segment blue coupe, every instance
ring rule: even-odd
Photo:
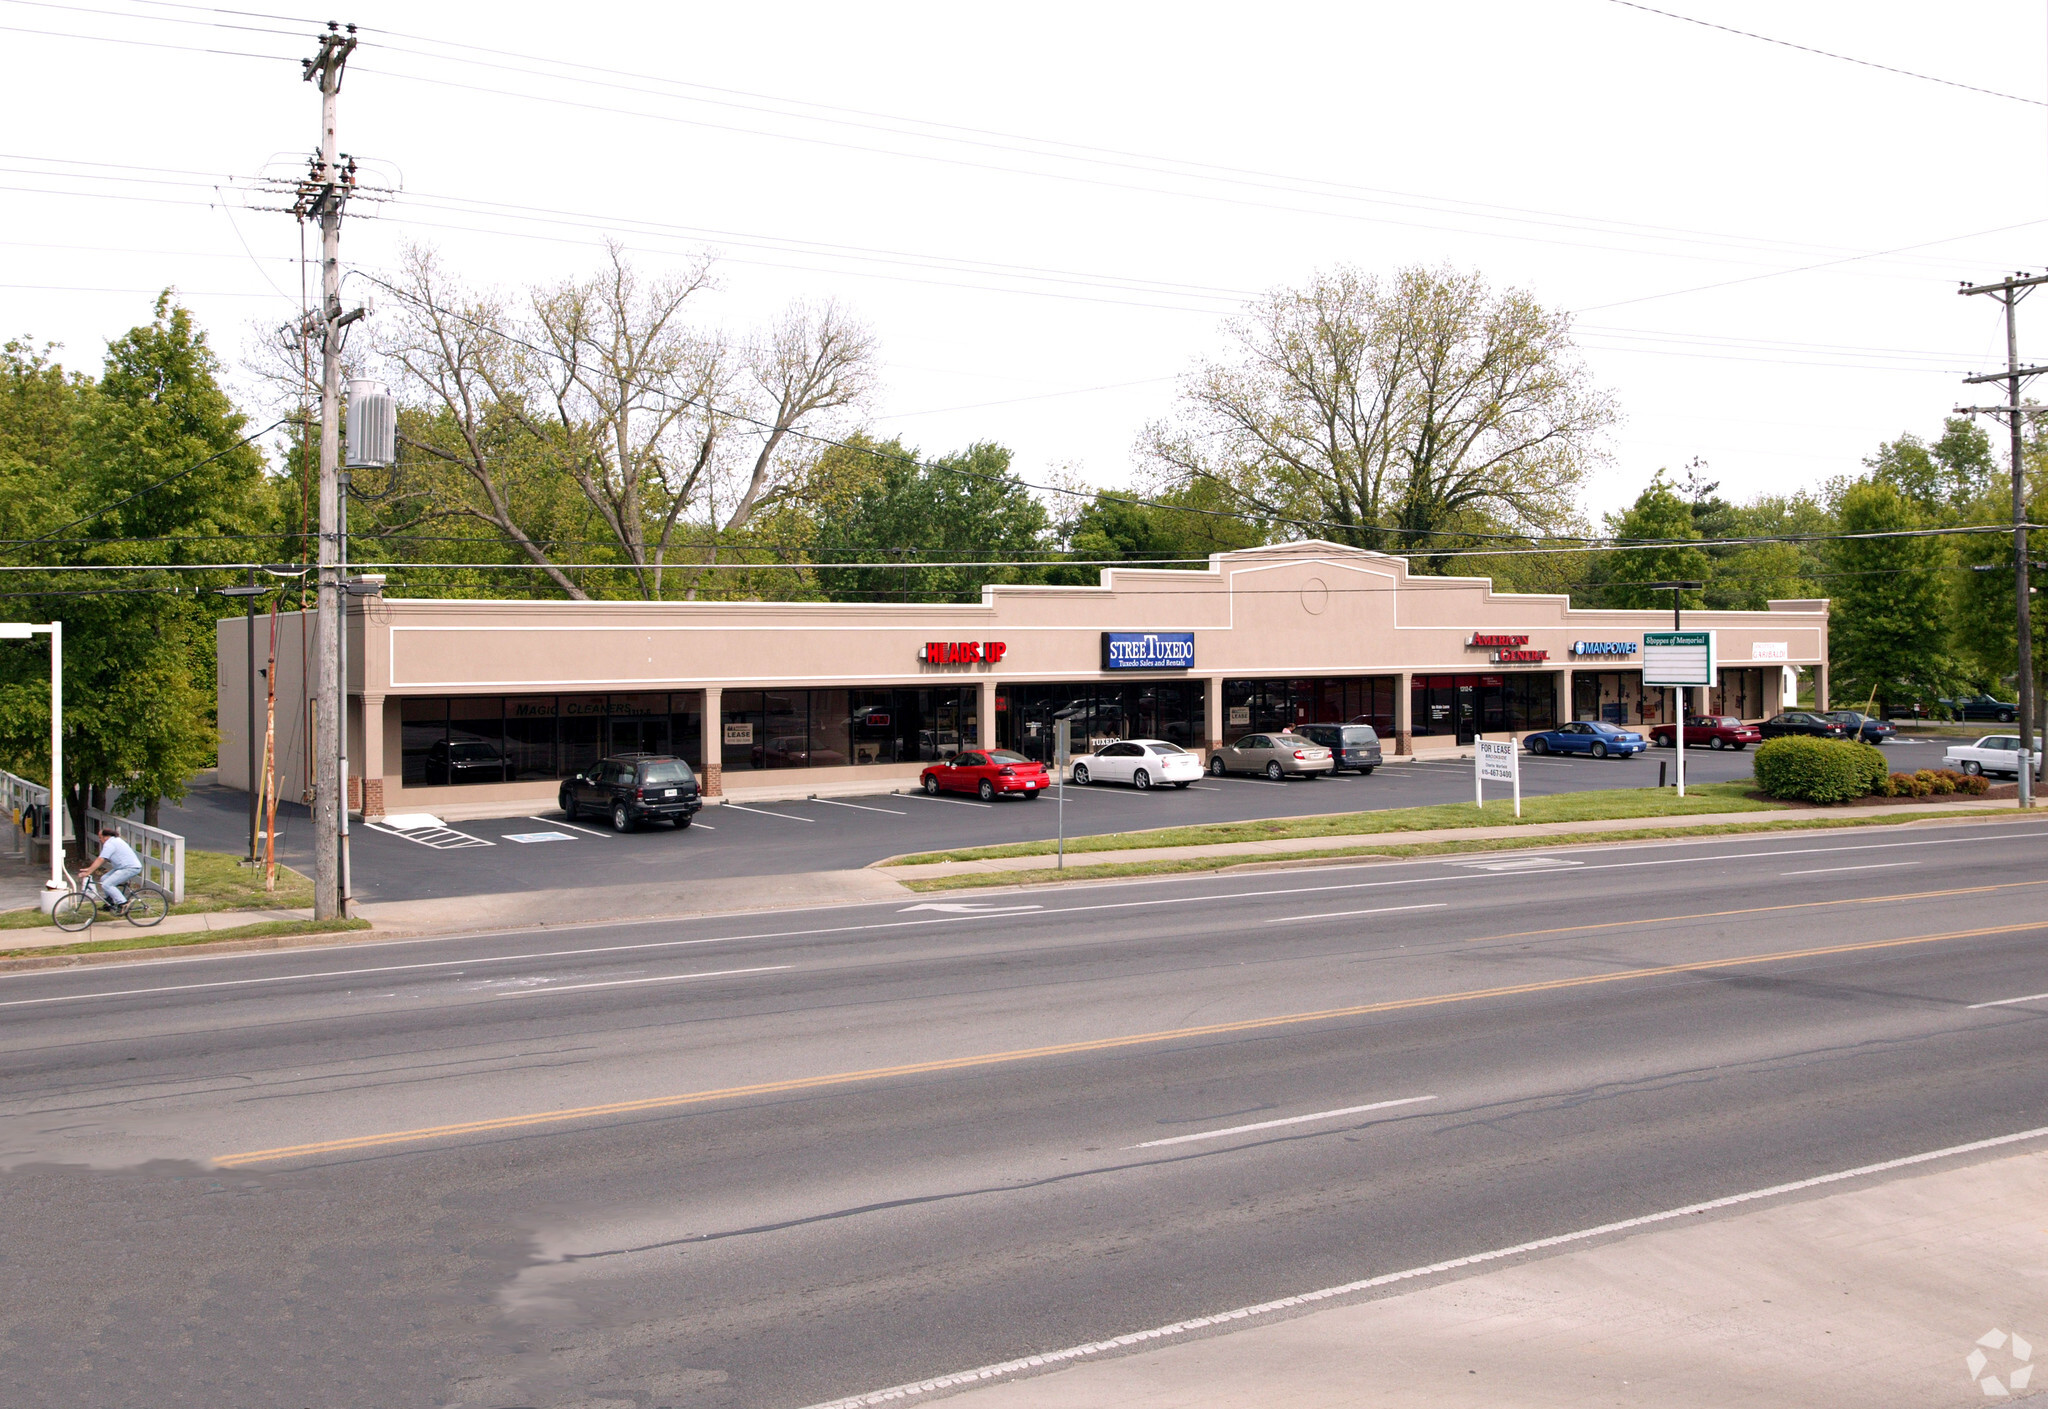
[[[1600,721],[1575,721],[1551,730],[1527,735],[1523,746],[1532,754],[1589,754],[1594,757],[1627,757],[1643,751],[1648,745],[1640,733]]]

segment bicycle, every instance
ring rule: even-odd
[[[106,902],[104,891],[97,877],[89,877],[57,898],[52,909],[52,920],[59,929],[68,932],[77,932],[89,929],[103,907],[111,914],[118,915],[137,927],[149,927],[160,923],[168,914],[170,903],[168,893],[138,877],[128,883],[128,899],[124,905],[114,906]]]

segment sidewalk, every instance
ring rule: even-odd
[[[1215,858],[1256,861],[1264,857],[1365,847],[1521,837],[1555,837],[1567,841],[1647,828],[1682,830],[1765,821],[1791,823],[1849,818],[1866,819],[1937,810],[1982,818],[1984,813],[2020,815],[2009,800],[1974,801],[1932,804],[1924,802],[1843,810],[1795,809],[1703,814],[1675,817],[1646,817],[1350,834],[1346,835],[1067,853],[1066,867]],[[900,865],[878,862],[876,868],[897,882],[979,873],[1034,870],[1053,866],[1054,859],[1050,854]]]
[[[2038,1396],[2047,1384],[2048,1328],[2047,1153],[2028,1153],[1742,1213],[1702,1218],[1398,1295],[1342,1306],[964,1392],[946,1400],[969,1409],[1227,1409],[1283,1404],[1292,1409],[1505,1409],[1585,1409],[1656,1404],[1661,1409],[1818,1409],[1953,1404]],[[2010,1340],[1986,1347],[1980,1375],[2000,1377],[1995,1390],[1973,1375],[1966,1358],[1993,1329],[2025,1338],[2032,1360],[2018,1357]]]
[[[71,933],[50,926],[0,931],[0,950],[58,947],[83,942],[150,935],[164,935],[233,929],[265,922],[312,919],[311,909],[241,909],[169,916],[156,925],[145,928],[132,926],[118,916],[101,915],[89,930]]]

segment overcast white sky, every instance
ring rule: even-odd
[[[0,334],[60,341],[67,361],[96,367],[106,340],[147,316],[150,290],[173,283],[229,356],[298,309],[298,231],[288,216],[247,210],[229,178],[296,173],[317,137],[317,97],[296,66],[327,17],[364,27],[342,98],[342,146],[405,194],[346,226],[346,262],[376,270],[407,240],[428,240],[479,284],[545,282],[591,268],[609,232],[654,266],[713,248],[724,284],[706,315],[741,330],[795,297],[842,299],[878,332],[887,367],[872,427],[936,453],[988,438],[1014,447],[1022,473],[1067,465],[1098,484],[1126,482],[1138,428],[1171,408],[1175,377],[1223,345],[1220,323],[1249,294],[1343,260],[1373,271],[1446,260],[1575,312],[1582,349],[1626,416],[1584,501],[1593,515],[1630,499],[1657,469],[1701,456],[1734,498],[1818,484],[1902,431],[1936,432],[1966,373],[2003,364],[2002,324],[1991,301],[1957,297],[1957,282],[2048,262],[2048,21],[2042,0],[1933,5],[1860,0],[1670,1],[1661,8],[2029,99],[1988,97],[1688,24],[1609,0],[1445,4],[922,6],[358,2],[329,14],[243,12],[132,0],[0,1]],[[2048,299],[2022,308],[2022,357],[2048,357]]]

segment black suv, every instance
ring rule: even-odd
[[[644,820],[667,819],[679,829],[687,828],[702,805],[698,780],[686,761],[676,756],[638,753],[613,755],[602,759],[593,769],[563,781],[558,800],[565,817],[574,820],[585,810],[608,817],[616,831],[628,832]]]
[[[1334,762],[1333,775],[1347,769],[1356,769],[1361,776],[1368,775],[1383,762],[1381,741],[1374,728],[1368,725],[1355,724],[1308,724],[1296,726],[1293,731],[1331,750]]]

